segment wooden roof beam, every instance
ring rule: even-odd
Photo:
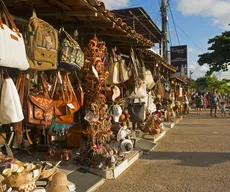
[[[97,17],[98,15],[98,13],[94,11],[89,10],[73,11],[66,11],[62,12],[60,9],[56,9],[54,10],[42,10],[37,13],[38,15],[43,16],[70,16],[83,17],[88,16]]]
[[[130,10],[129,13],[133,16],[136,21],[138,21],[138,23],[140,23],[143,28],[147,31],[148,31],[148,33],[152,35],[155,39],[157,39],[155,35],[144,25],[142,21],[135,16]]]

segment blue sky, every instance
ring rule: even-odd
[[[174,18],[176,24],[180,42],[181,45],[187,45],[188,47],[189,70],[194,72],[192,76],[193,78],[197,78],[204,75],[208,68],[208,66],[203,66],[201,67],[197,65],[198,55],[203,53],[207,51],[208,45],[208,40],[213,37],[228,29],[228,23],[230,23],[230,0],[170,0],[171,8],[173,12]],[[103,0],[109,9],[116,9],[132,7],[143,7],[151,17],[154,22],[161,28],[161,21],[159,3],[162,0]],[[171,39],[171,45],[179,45],[176,37],[172,19],[170,12],[168,12],[168,17],[170,29]],[[220,72],[216,74],[218,78],[230,78],[230,72]]]

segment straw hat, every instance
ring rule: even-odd
[[[70,190],[76,187],[75,186],[72,182],[68,181],[67,176],[65,174],[61,173],[57,173],[53,176],[52,181],[50,181],[46,187],[46,192],[70,192],[75,190]]]
[[[117,97],[118,98],[119,97],[121,93],[119,87],[115,86],[114,85],[112,89],[113,95],[112,96],[112,100],[115,101]]]

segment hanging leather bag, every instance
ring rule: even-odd
[[[31,79],[29,78],[27,78],[26,88],[27,90],[27,98],[26,102],[27,106],[27,122],[28,124],[44,126],[46,127],[44,128],[48,128],[48,124],[49,126],[52,122],[53,110],[53,105],[54,105],[53,101],[50,96],[48,92],[48,88],[46,83],[42,74],[40,74],[39,77],[40,82],[39,82],[43,90],[40,92],[34,92],[30,89],[30,85]]]
[[[30,65],[30,69],[37,70],[43,70],[41,71],[55,69],[57,68],[58,50],[58,34],[57,30],[53,28],[50,24],[41,19],[37,18],[35,11],[33,11],[33,14],[29,21],[28,28],[27,36],[26,37],[26,51],[28,60]]]
[[[120,82],[124,82],[128,80],[129,80],[130,76],[129,75],[129,70],[130,70],[128,66],[127,67],[125,59],[120,59],[118,60],[119,64],[119,74]]]
[[[75,41],[63,28],[62,32],[64,37],[61,44],[60,59],[60,67],[70,71],[73,70],[81,70],[81,69],[84,65],[84,54],[81,49],[77,41]]]
[[[57,101],[54,97],[54,93],[57,87],[58,78],[58,74],[55,80],[55,85],[54,83],[52,94],[52,98],[54,98],[54,110],[55,122],[60,123],[73,123],[74,119],[74,113],[80,109],[80,105],[79,104],[76,96],[69,78],[68,74],[67,73],[63,75],[63,83],[61,86],[61,95]]]
[[[138,60],[137,58],[138,63],[137,61],[137,69],[139,78],[144,81],[146,76],[144,60],[142,54]]]
[[[157,81],[156,90],[156,94],[159,95],[164,96],[165,90],[163,85],[160,80]]]
[[[150,70],[146,70],[145,73],[146,74],[145,79],[146,86],[147,90],[151,90],[155,85],[156,83],[154,81],[153,76]]]
[[[24,41],[22,35],[17,28],[6,7],[3,1],[1,0],[0,1],[0,30],[0,66],[15,68],[17,68],[21,70],[26,70],[29,68],[29,64],[27,60]],[[4,24],[2,18],[3,14],[5,19],[5,23]]]
[[[112,48],[112,54],[110,54],[110,60],[108,65],[108,69],[109,75],[107,80],[108,84],[119,84],[120,82],[119,67],[119,62],[117,56]]]

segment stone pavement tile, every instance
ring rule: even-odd
[[[71,173],[67,176],[69,181],[73,182],[76,186],[76,191],[79,192],[85,192],[92,187],[102,180],[104,180],[103,178],[96,175],[92,174],[88,172],[82,168],[79,168],[79,169]]]

